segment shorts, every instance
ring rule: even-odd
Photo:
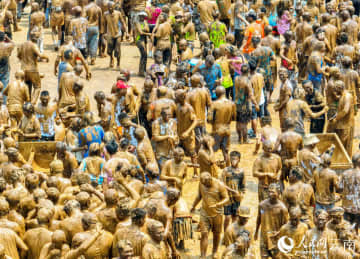
[[[183,148],[185,152],[186,155],[191,157],[195,156],[195,137],[194,135],[184,139],[180,140],[180,142],[179,146]]]
[[[265,86],[265,90],[268,92],[273,92],[274,88],[274,86],[272,82],[272,78],[271,75],[266,75],[264,76]]]
[[[149,24],[149,32],[152,33],[156,25],[157,24]]]
[[[224,150],[228,150],[230,146],[230,137],[229,135],[221,136],[217,134],[214,134],[213,136],[215,143],[213,147],[214,152],[215,152],[220,149]]]
[[[112,37],[107,39],[107,51],[108,55],[112,55],[113,51],[115,57],[119,57],[120,51],[120,37],[112,38]]]
[[[55,139],[55,135],[51,136],[41,136],[41,139],[39,140],[44,141],[54,141]]]
[[[236,121],[242,123],[246,123],[250,122],[251,118],[251,109],[249,104],[248,103],[246,104],[236,104]]]
[[[58,12],[54,11],[51,13],[50,26],[51,27],[61,26],[64,25],[64,13],[62,11]]]
[[[264,107],[265,105],[263,104],[261,105],[259,105],[260,110],[258,111],[256,111],[256,109],[254,105],[252,105],[252,111],[251,120],[255,120],[255,119],[264,117]]]
[[[240,205],[240,202],[235,202],[233,203],[229,204],[231,205],[224,206],[224,214],[227,216],[232,215],[230,216],[235,216]]]
[[[360,214],[356,214],[345,212],[344,215],[344,219],[348,221],[352,224],[356,223],[359,227],[360,223]]]
[[[35,88],[40,88],[41,86],[41,81],[39,72],[35,71],[37,72],[29,71],[25,71],[25,83],[27,83],[30,87],[30,85]]]
[[[216,216],[212,217],[207,216],[205,212],[201,212],[200,215],[200,220],[199,227],[201,232],[203,233],[207,233],[211,231],[214,233],[221,233],[223,229],[223,215],[220,214]]]

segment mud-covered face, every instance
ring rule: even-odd
[[[231,162],[231,166],[233,167],[237,167],[240,161],[240,157],[233,155],[235,156],[231,156],[230,158]]]

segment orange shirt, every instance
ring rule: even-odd
[[[252,36],[255,34],[260,34],[263,39],[264,35],[264,31],[262,21],[257,20],[249,25],[245,32],[245,37],[247,37],[247,41],[243,49],[243,53],[251,53],[254,49],[251,42]]]

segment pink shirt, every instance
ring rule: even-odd
[[[158,17],[161,13],[162,12],[161,8],[155,8],[154,12],[151,11],[151,7],[147,7],[148,11],[149,10],[151,14],[151,16],[147,18],[146,19],[148,23],[148,24],[155,25]]]

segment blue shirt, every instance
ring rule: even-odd
[[[84,157],[87,157],[88,155],[89,149],[91,144],[93,143],[97,143],[101,144],[101,143],[104,138],[104,131],[102,127],[98,125],[94,126],[90,126],[83,129],[78,133],[79,145],[79,147],[81,147],[85,145],[87,145],[87,149],[85,155],[84,153]]]
[[[210,91],[211,97],[212,99],[216,99],[215,88],[215,81],[220,79],[222,76],[221,68],[219,64],[214,64],[211,68],[207,68],[205,64],[203,64],[199,67],[199,71],[203,76],[208,88]]]

